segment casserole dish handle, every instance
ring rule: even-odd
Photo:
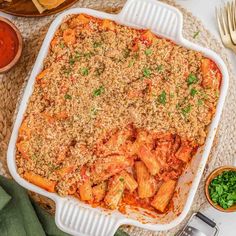
[[[129,24],[131,26],[136,26],[149,29],[156,34],[169,38],[175,41],[181,41],[182,37],[183,21],[183,17],[181,12],[177,9],[171,6],[156,0],[128,0],[124,6],[122,10],[117,16],[117,20],[121,23]]]
[[[73,200],[63,199],[56,199],[56,212],[55,217],[56,225],[63,231],[73,235],[80,236],[113,236],[118,228],[121,224],[118,218],[113,215],[107,215],[93,208],[88,208],[77,202]]]

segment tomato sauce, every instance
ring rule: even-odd
[[[17,35],[13,28],[10,25],[3,21],[0,21],[0,68],[2,68],[9,64],[15,57],[17,53],[19,45],[19,43]]]
[[[166,208],[164,212],[160,212],[150,205],[153,199],[153,197],[144,199],[140,199],[138,196],[137,190],[132,193],[128,192],[130,191],[125,190],[122,201],[119,208],[119,211],[125,214],[126,214],[126,206],[128,205],[133,209],[137,211],[138,211],[139,208],[142,208],[148,210],[148,212],[145,212],[144,210],[145,215],[147,215],[153,218],[155,218],[158,216],[154,213],[160,214],[164,214],[168,212],[169,211],[174,209],[173,200],[171,200],[169,204]],[[153,212],[153,214],[152,215],[149,211]]]

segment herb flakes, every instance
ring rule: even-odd
[[[103,93],[105,92],[105,90],[104,86],[100,86],[100,87],[96,89],[93,91],[93,95],[94,97],[99,96]]]
[[[129,57],[130,55],[130,50],[128,49],[124,49],[123,52],[123,56],[125,59]]]
[[[166,103],[166,93],[163,89],[162,93],[158,96],[158,101],[160,104],[165,105]]]
[[[134,65],[135,61],[134,59],[130,61],[128,67],[132,67]]]
[[[84,68],[86,67],[82,68],[81,69],[81,73],[83,76],[87,76],[89,73],[89,72],[88,68]]]
[[[145,50],[145,55],[147,55],[147,56],[152,54],[152,49],[149,48]]]
[[[193,74],[190,74],[187,79],[187,82],[188,86],[194,84],[196,84],[198,81],[197,77]]]
[[[191,105],[187,105],[186,107],[182,108],[181,113],[185,116],[190,113],[191,109]]]
[[[197,105],[198,104],[200,106],[204,104],[202,103],[204,103],[202,99],[198,99]]]
[[[69,58],[69,63],[70,65],[74,65],[75,61],[76,60],[72,57]]]
[[[149,77],[151,74],[151,70],[147,68],[144,68],[143,70],[143,74],[145,77]]]
[[[94,42],[93,44],[93,48],[97,48],[102,46],[102,43],[100,42]]]
[[[66,94],[65,93],[64,98],[70,100],[72,99],[72,96],[68,94]]]
[[[194,97],[197,93],[197,90],[193,88],[190,90],[190,95]]]
[[[163,71],[163,65],[158,65],[156,70],[159,72]]]
[[[59,47],[63,49],[65,46],[64,42],[61,42],[59,45]]]

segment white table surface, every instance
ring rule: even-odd
[[[215,7],[227,1],[225,0],[176,0],[176,2],[183,6],[190,11],[197,17],[202,20],[207,29],[220,40],[220,36],[219,35],[215,17]],[[215,221],[220,229],[219,236],[236,236],[236,213],[222,213],[209,206],[210,207],[201,212],[207,216]],[[236,75],[236,55],[229,50],[227,50],[228,56],[233,66],[233,71]],[[0,12],[0,16],[4,16],[9,18],[13,18],[11,16],[4,14]]]

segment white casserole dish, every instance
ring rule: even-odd
[[[21,102],[15,122],[8,149],[7,156],[10,173],[17,182],[24,187],[54,200],[56,204],[56,224],[62,230],[70,234],[82,236],[112,236],[120,225],[127,224],[145,228],[150,230],[161,231],[167,230],[176,226],[185,218],[191,206],[196,192],[209,154],[220,118],[228,87],[228,74],[226,66],[220,57],[212,51],[190,42],[183,38],[182,33],[183,21],[182,14],[175,8],[155,0],[128,0],[122,10],[119,14],[109,14],[89,9],[79,8],[73,9],[66,11],[57,17],[51,25],[45,38],[32,71]],[[42,69],[44,59],[47,55],[51,41],[55,32],[62,22],[72,15],[79,13],[85,13],[100,18],[104,18],[113,20],[121,24],[138,28],[149,28],[156,34],[172,40],[178,44],[191,49],[202,52],[205,56],[215,61],[221,71],[223,76],[216,113],[209,128],[208,135],[204,146],[199,149],[197,154],[192,160],[186,171],[180,178],[177,187],[178,194],[173,198],[174,206],[173,211],[163,214],[157,215],[157,218],[152,218],[147,215],[143,215],[139,212],[133,210],[129,210],[126,216],[117,211],[108,212],[100,208],[94,208],[71,197],[67,197],[63,198],[54,193],[50,193],[26,181],[17,173],[17,169],[15,161],[15,147],[18,135],[18,130],[21,124],[27,105],[29,99],[33,91],[36,76]]]

